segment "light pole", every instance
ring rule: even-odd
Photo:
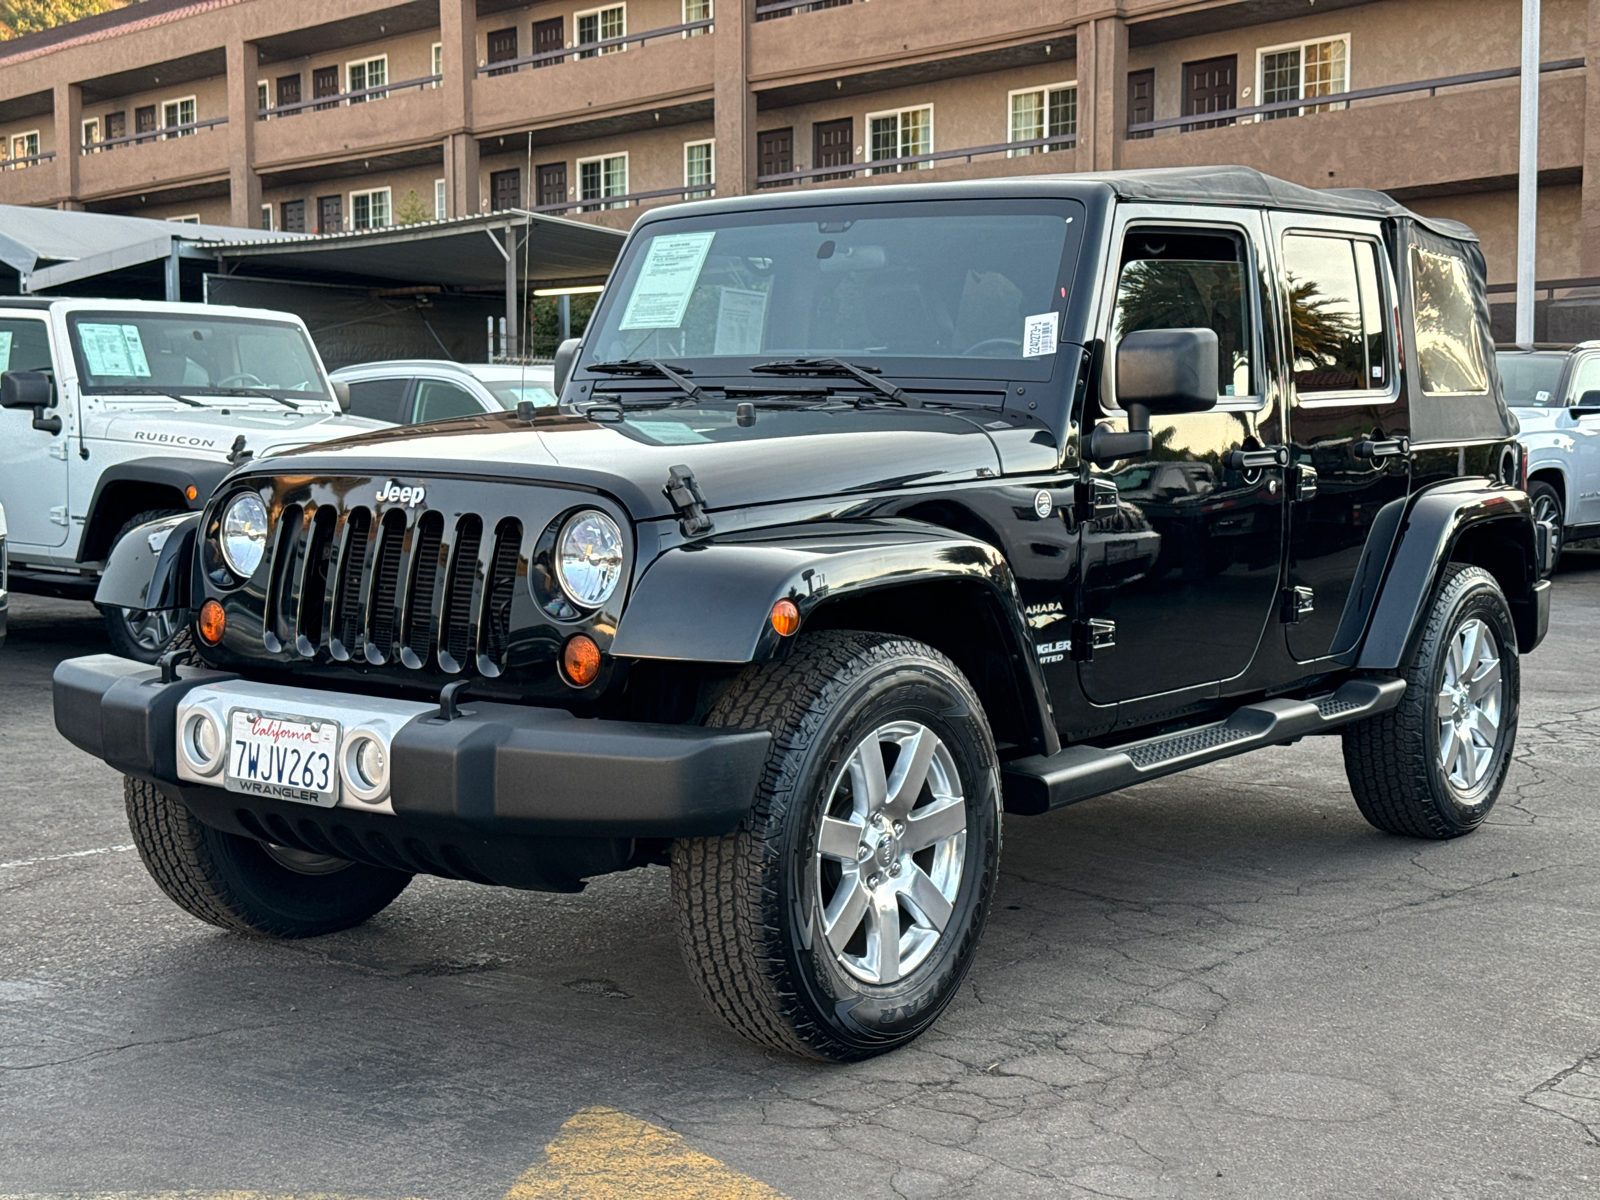
[[[1534,289],[1536,277],[1538,130],[1540,72],[1540,0],[1523,0],[1522,13],[1518,195],[1518,222],[1515,309],[1515,341],[1528,346],[1534,342]]]

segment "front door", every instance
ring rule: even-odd
[[[490,64],[512,60],[517,58],[518,29],[514,26],[503,29],[489,32],[486,39],[486,61]],[[513,68],[500,68],[486,73],[491,76],[508,74]]]
[[[285,232],[306,233],[305,212],[305,200],[300,200],[282,201],[280,208],[280,229]]]
[[[1219,405],[1212,412],[1151,418],[1152,448],[1147,455],[1091,466],[1091,481],[1116,502],[1082,527],[1082,566],[1086,616],[1115,642],[1080,662],[1079,677],[1086,695],[1100,705],[1192,689],[1215,696],[1216,685],[1244,673],[1269,622],[1276,620],[1283,542],[1282,469],[1258,464],[1282,443],[1281,418],[1273,397],[1274,332],[1261,292],[1264,228],[1256,214],[1190,210],[1174,221],[1160,210],[1131,208],[1118,224],[1119,266],[1105,329],[1100,415],[1114,432],[1127,430],[1127,417],[1115,407],[1115,352],[1122,335],[1141,329],[1209,327],[1218,333]],[[1236,458],[1236,452],[1252,452],[1250,466]],[[1179,708],[1197,699],[1186,694]]]
[[[520,169],[514,168],[491,173],[490,179],[491,201],[493,210],[519,209],[521,202],[521,182]]]
[[[1394,320],[1397,301],[1381,229],[1377,223],[1274,214],[1271,221],[1281,260],[1292,352],[1290,367],[1291,498],[1290,549],[1285,634],[1292,657],[1307,663],[1351,648],[1362,629],[1344,623],[1345,612],[1364,552],[1386,560],[1409,489],[1409,456],[1400,452],[1410,431],[1406,404],[1400,391]]]
[[[758,173],[763,176],[793,172],[793,127],[785,128],[762,131],[758,135]],[[762,187],[789,186],[793,180],[776,183],[758,184]]]
[[[343,230],[342,207],[342,196],[338,194],[318,197],[318,233],[330,233],[339,232]]]
[[[1184,104],[1183,115],[1188,115],[1230,110],[1237,106],[1237,57],[1232,55],[1183,64]],[[1184,131],[1210,128],[1226,124],[1231,125],[1234,121],[1230,120],[1205,122],[1183,126]]]
[[[152,134],[156,127],[156,109],[154,105],[136,107],[135,112],[135,135]],[[140,138],[141,142],[151,140],[150,138]]]
[[[1154,120],[1154,68],[1130,72],[1128,76],[1128,123],[1132,125]],[[1154,131],[1146,130],[1127,134],[1130,139],[1146,139],[1152,137]]]
[[[567,163],[563,162],[539,165],[536,169],[537,204],[541,206],[564,204],[567,200]]]
[[[561,50],[564,45],[564,17],[555,17],[534,22],[532,26],[532,35],[533,39],[532,54],[539,54]],[[556,65],[564,60],[553,58],[533,63],[533,67],[543,67]]]
[[[336,97],[339,93],[339,69],[337,65],[313,69],[313,99],[321,99],[327,97]],[[318,111],[337,107],[336,103],[315,105]]]
[[[301,103],[301,75],[297,72],[293,74],[280,77],[276,79],[276,103],[279,107]],[[279,115],[297,116],[301,110],[295,109],[288,113]]]
[[[59,407],[55,413],[63,419],[63,432],[55,434],[32,428],[32,410],[0,408],[0,503],[4,506],[12,542],[49,548],[64,545],[68,535],[68,490],[69,452],[66,429],[68,413]],[[46,322],[36,317],[0,314],[0,370],[54,371]]]
[[[853,163],[853,118],[847,118],[815,123],[813,127],[814,136],[813,159],[812,166],[817,168],[847,165]],[[817,175],[816,182],[847,178],[849,173]]]

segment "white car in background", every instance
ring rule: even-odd
[[[557,403],[553,365],[461,364],[448,360],[417,359],[374,362],[344,367],[332,373],[331,379],[349,386],[351,414],[397,424],[409,424],[464,416],[515,410],[520,401],[530,401],[538,408],[551,408]]]
[[[8,623],[8,600],[6,538],[6,525],[4,508],[0,505],[0,647],[3,647],[6,638]]]

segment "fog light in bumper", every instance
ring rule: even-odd
[[[339,756],[340,775],[347,791],[352,797],[364,803],[377,803],[387,795],[390,785],[388,750],[379,738],[367,731],[356,731],[346,737]]]
[[[201,710],[191,712],[185,720],[180,741],[180,749],[189,766],[199,774],[205,776],[211,775],[220,769],[226,746],[226,740],[219,724],[210,713]]]

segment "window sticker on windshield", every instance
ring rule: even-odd
[[[680,327],[690,298],[715,235],[715,231],[701,232],[658,236],[652,242],[636,281],[619,327],[624,330]]]
[[[717,355],[755,355],[761,353],[767,297],[764,292],[725,287],[721,289],[713,353]]]
[[[1548,401],[1552,393],[1547,390],[1541,390],[1536,392],[1535,397],[1539,403],[1544,403]]]
[[[1024,323],[1023,352],[1024,357],[1037,357],[1055,353],[1057,349],[1058,314],[1052,312],[1025,317]]]
[[[0,371],[9,370],[9,363],[13,338],[13,331],[0,331]]]
[[[84,323],[77,327],[81,347],[91,375],[148,378],[151,374],[138,327],[133,325]]]
[[[710,438],[680,422],[631,420],[629,424],[641,433],[661,444],[684,444],[709,442]]]

